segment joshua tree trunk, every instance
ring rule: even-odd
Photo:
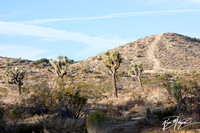
[[[140,88],[144,87],[142,86],[141,77],[139,76],[137,76],[140,86]]]
[[[18,84],[18,90],[20,96],[21,94],[21,84]]]
[[[115,92],[114,91],[114,96],[117,97],[118,97],[117,93],[116,82],[116,71],[114,70],[112,74],[113,84],[113,88]]]
[[[61,75],[60,78],[61,83],[59,83],[61,88],[63,89],[64,87],[64,79],[63,81],[64,75]]]
[[[61,74],[60,79],[62,84],[63,84],[63,80],[64,76],[62,75]]]

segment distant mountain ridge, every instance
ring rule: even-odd
[[[116,50],[121,53],[123,58],[123,62],[120,67],[121,70],[128,70],[130,64],[137,63],[143,63],[144,69],[147,70],[200,70],[200,39],[194,38],[189,37],[175,33],[161,33],[163,34],[152,35],[126,44],[110,50],[108,51]],[[70,66],[70,67],[74,68],[72,67],[88,66],[91,71],[96,71],[96,66],[103,68],[101,61],[105,53],[102,53],[97,55],[76,63]],[[9,58],[0,56],[0,67],[6,67],[6,63],[9,59],[10,66],[14,66],[20,63],[20,64],[27,65],[33,61],[16,58]]]
[[[135,63],[143,63],[144,65],[144,69],[147,70],[195,70],[200,69],[200,39],[194,38],[192,38],[175,33],[161,33],[163,34],[159,34],[146,37],[126,44],[113,49],[111,50],[116,50],[120,52],[121,53],[123,58],[123,62],[121,66],[121,69],[128,69],[129,65]],[[78,63],[85,64],[92,66],[102,65],[101,62],[102,57],[103,58],[104,54],[102,53],[95,56],[89,58]]]

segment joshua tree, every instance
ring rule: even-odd
[[[63,83],[63,79],[64,75],[68,74],[67,73],[67,69],[70,63],[69,64],[70,60],[65,56],[64,57],[62,56],[58,56],[58,61],[54,60],[51,59],[50,62],[51,64],[54,68],[55,69],[58,76],[61,80],[62,84]]]
[[[141,89],[143,86],[142,87],[141,77],[143,70],[143,65],[142,64],[136,65],[138,64],[132,64],[129,66],[135,74],[135,76],[137,76]]]
[[[24,78],[25,74],[25,70],[21,68],[17,67],[13,67],[12,69],[6,69],[3,76],[6,81],[7,82],[11,84],[17,84],[19,93],[20,96],[21,94],[21,86],[23,85],[23,81],[22,81]]]
[[[114,95],[116,97],[118,97],[117,93],[116,82],[116,72],[118,68],[119,68],[121,63],[122,63],[122,58],[120,53],[116,51],[112,51],[111,53],[107,51],[105,54],[105,56],[102,61],[105,67],[106,66],[108,68],[111,73],[112,77],[113,84],[113,88],[115,92]]]

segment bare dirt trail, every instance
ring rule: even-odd
[[[147,51],[148,58],[153,62],[153,70],[160,70],[161,69],[159,61],[156,57],[155,55],[155,51],[157,46],[157,44],[160,40],[163,34],[158,34],[153,36],[155,37],[154,40],[149,47],[149,49]]]
[[[137,128],[135,128],[138,123],[139,122],[145,118],[141,116],[137,113],[133,115],[132,116],[131,120],[123,123],[117,124],[112,126],[112,131],[114,131],[114,132],[118,130],[119,128],[122,129],[123,129],[122,132],[127,133],[132,133],[136,131],[133,131]]]

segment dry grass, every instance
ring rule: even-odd
[[[32,118],[32,122],[37,122],[42,123],[42,124],[46,130],[47,131],[77,131],[75,130],[79,131],[84,130],[85,126],[85,122],[87,121],[83,118],[76,119],[72,118],[53,118],[53,116],[42,116],[44,117],[39,116],[35,116],[35,118]]]

